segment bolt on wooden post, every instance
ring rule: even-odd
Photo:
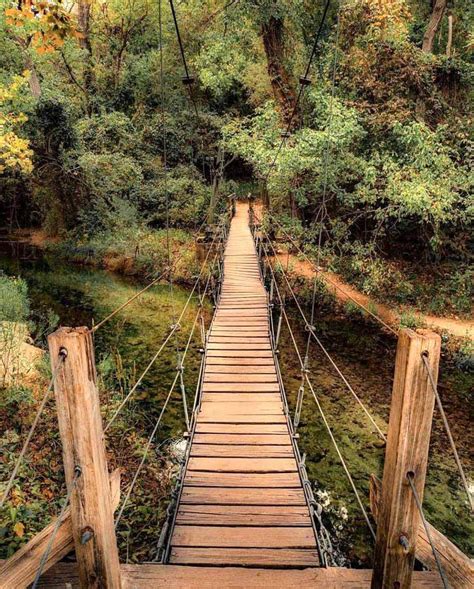
[[[113,515],[98,392],[96,384],[96,372],[92,336],[86,327],[73,328],[62,327],[48,337],[53,372],[60,359],[60,354],[64,349],[67,353],[54,385],[60,434],[62,442],[65,474],[68,488],[75,483],[75,488],[71,496],[71,517],[75,549],[81,587],[99,589],[117,589],[121,587],[120,570]],[[75,475],[79,467],[81,476]]]
[[[440,336],[427,330],[414,331],[405,328],[399,332],[389,423],[375,551],[371,589],[409,589],[411,583],[420,515],[407,477],[407,473],[413,473],[415,487],[422,500],[427,467],[430,436],[435,399],[421,355],[426,354],[433,375],[437,382],[441,341]]]

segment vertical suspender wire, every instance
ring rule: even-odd
[[[151,368],[156,360],[172,337],[185,313],[196,290],[198,282],[202,275],[209,258],[212,247],[215,244],[216,236],[211,244],[211,248],[208,251],[201,267],[199,274],[189,295],[177,321],[161,344],[159,348],[152,358],[143,372],[117,408],[112,416],[107,423],[104,429],[104,433],[106,433],[125,405],[129,400],[142,381],[145,376]]]
[[[145,447],[142,458],[136,470],[126,494],[122,505],[118,514],[115,520],[115,529],[117,529],[132,492],[136,484],[139,475],[144,465],[154,439],[166,410],[171,399],[171,397],[179,378],[179,371],[176,371],[176,374],[173,380],[159,415]],[[200,310],[198,310],[191,328],[187,341],[183,355],[183,361],[186,356],[191,343],[199,316]],[[214,265],[217,254],[214,258],[213,265]]]
[[[31,589],[36,589],[51,551],[55,539],[63,522],[65,513],[71,499],[72,494],[76,487],[78,478],[81,476],[81,468],[76,467],[73,479],[59,514],[49,538],[49,540],[45,550],[41,558]]]
[[[312,384],[306,371],[305,374],[305,379],[313,396],[320,414],[340,461],[351,486],[373,539],[375,540],[375,532],[366,511],[352,477],[329,424]],[[299,363],[303,371],[304,363],[300,352],[284,306],[282,304],[282,311]],[[273,269],[268,259],[268,254],[264,246],[264,254],[267,260],[268,265],[274,279]],[[281,303],[282,299],[279,287],[275,280],[277,295]]]
[[[321,341],[317,336],[315,331],[309,323],[290,283],[286,274],[282,269],[282,275],[289,291],[304,322],[305,326],[327,358],[338,374],[350,392],[361,407],[377,431],[380,437],[386,442],[386,437],[379,427],[370,413],[332,357],[326,349]],[[276,250],[264,229],[262,227],[275,259],[278,259]]]
[[[320,266],[320,260],[324,222],[327,216],[326,201],[328,181],[329,153],[330,146],[333,114],[333,105],[335,93],[335,80],[337,65],[337,58],[339,42],[341,2],[340,2],[337,15],[336,36],[334,46],[334,54],[331,77],[331,93],[330,98],[326,132],[326,142],[324,158],[323,185],[323,190],[319,224],[318,246],[317,253],[317,265]],[[317,274],[315,274],[313,285],[310,321],[311,330],[314,323],[317,286],[318,281]],[[305,365],[307,365],[311,341],[311,332],[308,332],[305,355]]]
[[[176,325],[176,311],[173,284],[173,273],[171,263],[170,221],[170,197],[168,188],[167,141],[166,112],[165,109],[165,85],[164,80],[163,31],[162,8],[162,0],[159,0],[158,6],[159,28],[160,52],[160,94],[162,123],[163,145],[164,179],[166,210],[166,235],[168,266],[170,268],[169,277],[169,288],[172,311],[172,316],[173,326]],[[180,386],[182,397],[186,425],[189,431],[189,418],[183,376],[181,357],[179,351],[178,328],[174,334],[176,348],[177,366],[179,372]]]
[[[419,512],[425,532],[432,550],[433,555],[444,587],[446,589],[450,589],[437,551],[434,544],[428,523],[425,517],[421,501],[414,483],[414,473],[412,472],[407,473],[407,478],[413,494],[417,508]]]
[[[439,411],[449,440],[460,475],[468,500],[472,512],[474,510],[473,499],[461,461],[450,428],[441,400],[428,360],[427,353],[422,353],[422,360],[426,369],[432,390],[434,394]]]

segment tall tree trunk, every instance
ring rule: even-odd
[[[41,87],[37,72],[31,56],[26,48],[23,53],[24,53],[24,63],[25,67],[29,72],[29,78],[28,82],[29,84],[30,90],[35,99],[39,99],[41,95]]]
[[[433,50],[433,45],[435,36],[438,29],[446,8],[447,0],[435,0],[435,3],[428,24],[427,28],[425,32],[422,45],[422,49],[424,52],[431,53]]]
[[[80,46],[86,53],[86,57],[84,63],[84,87],[89,97],[91,88],[93,84],[92,53],[92,47],[90,37],[91,4],[91,0],[79,0],[78,5],[78,22],[80,31],[82,35],[79,41]]]
[[[261,31],[267,62],[267,68],[276,102],[280,110],[283,122],[287,127],[290,123],[291,117],[296,105],[296,94],[293,81],[285,65],[284,23],[280,18],[271,16],[261,27]],[[290,126],[295,127],[299,121],[300,116],[299,112],[296,111]]]

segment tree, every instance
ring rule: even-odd
[[[285,53],[284,24],[281,18],[274,16],[270,16],[261,24],[261,34],[267,59],[267,68],[276,102],[279,106],[284,124],[293,127],[297,126],[299,118],[299,111],[294,112],[296,107],[296,94],[292,78],[285,64]]]
[[[23,76],[15,76],[12,82],[8,86],[0,85],[0,175],[7,171],[14,172],[30,173],[33,167],[31,158],[33,153],[29,147],[29,141],[19,136],[16,132],[17,128],[27,121],[27,116],[18,110],[17,102],[18,96],[22,88],[28,82],[28,74],[26,71]]]
[[[447,4],[447,0],[435,0],[433,8],[423,39],[422,49],[424,52],[431,53],[433,49],[434,40],[436,33],[438,30],[446,8]]]
[[[6,23],[10,28],[11,36],[21,50],[23,55],[25,68],[30,72],[29,80],[30,90],[35,98],[39,98],[41,94],[41,86],[31,52],[32,49],[38,53],[50,53],[62,46],[66,37],[70,34],[77,34],[73,26],[71,17],[64,8],[60,0],[51,1],[27,0],[19,0],[16,8],[5,8]]]

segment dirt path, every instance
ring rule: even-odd
[[[324,281],[329,291],[342,303],[352,300],[370,309],[389,325],[398,327],[402,311],[394,309],[384,304],[378,303],[348,284],[338,275],[328,271],[321,270],[317,273]],[[464,320],[438,317],[421,313],[410,307],[405,307],[403,311],[412,311],[426,326],[448,332],[457,337],[467,337],[474,340],[474,320]],[[278,253],[279,262],[285,267],[289,262],[289,272],[312,280],[316,272],[312,264],[305,260],[301,260],[290,253],[289,260],[286,252]]]

